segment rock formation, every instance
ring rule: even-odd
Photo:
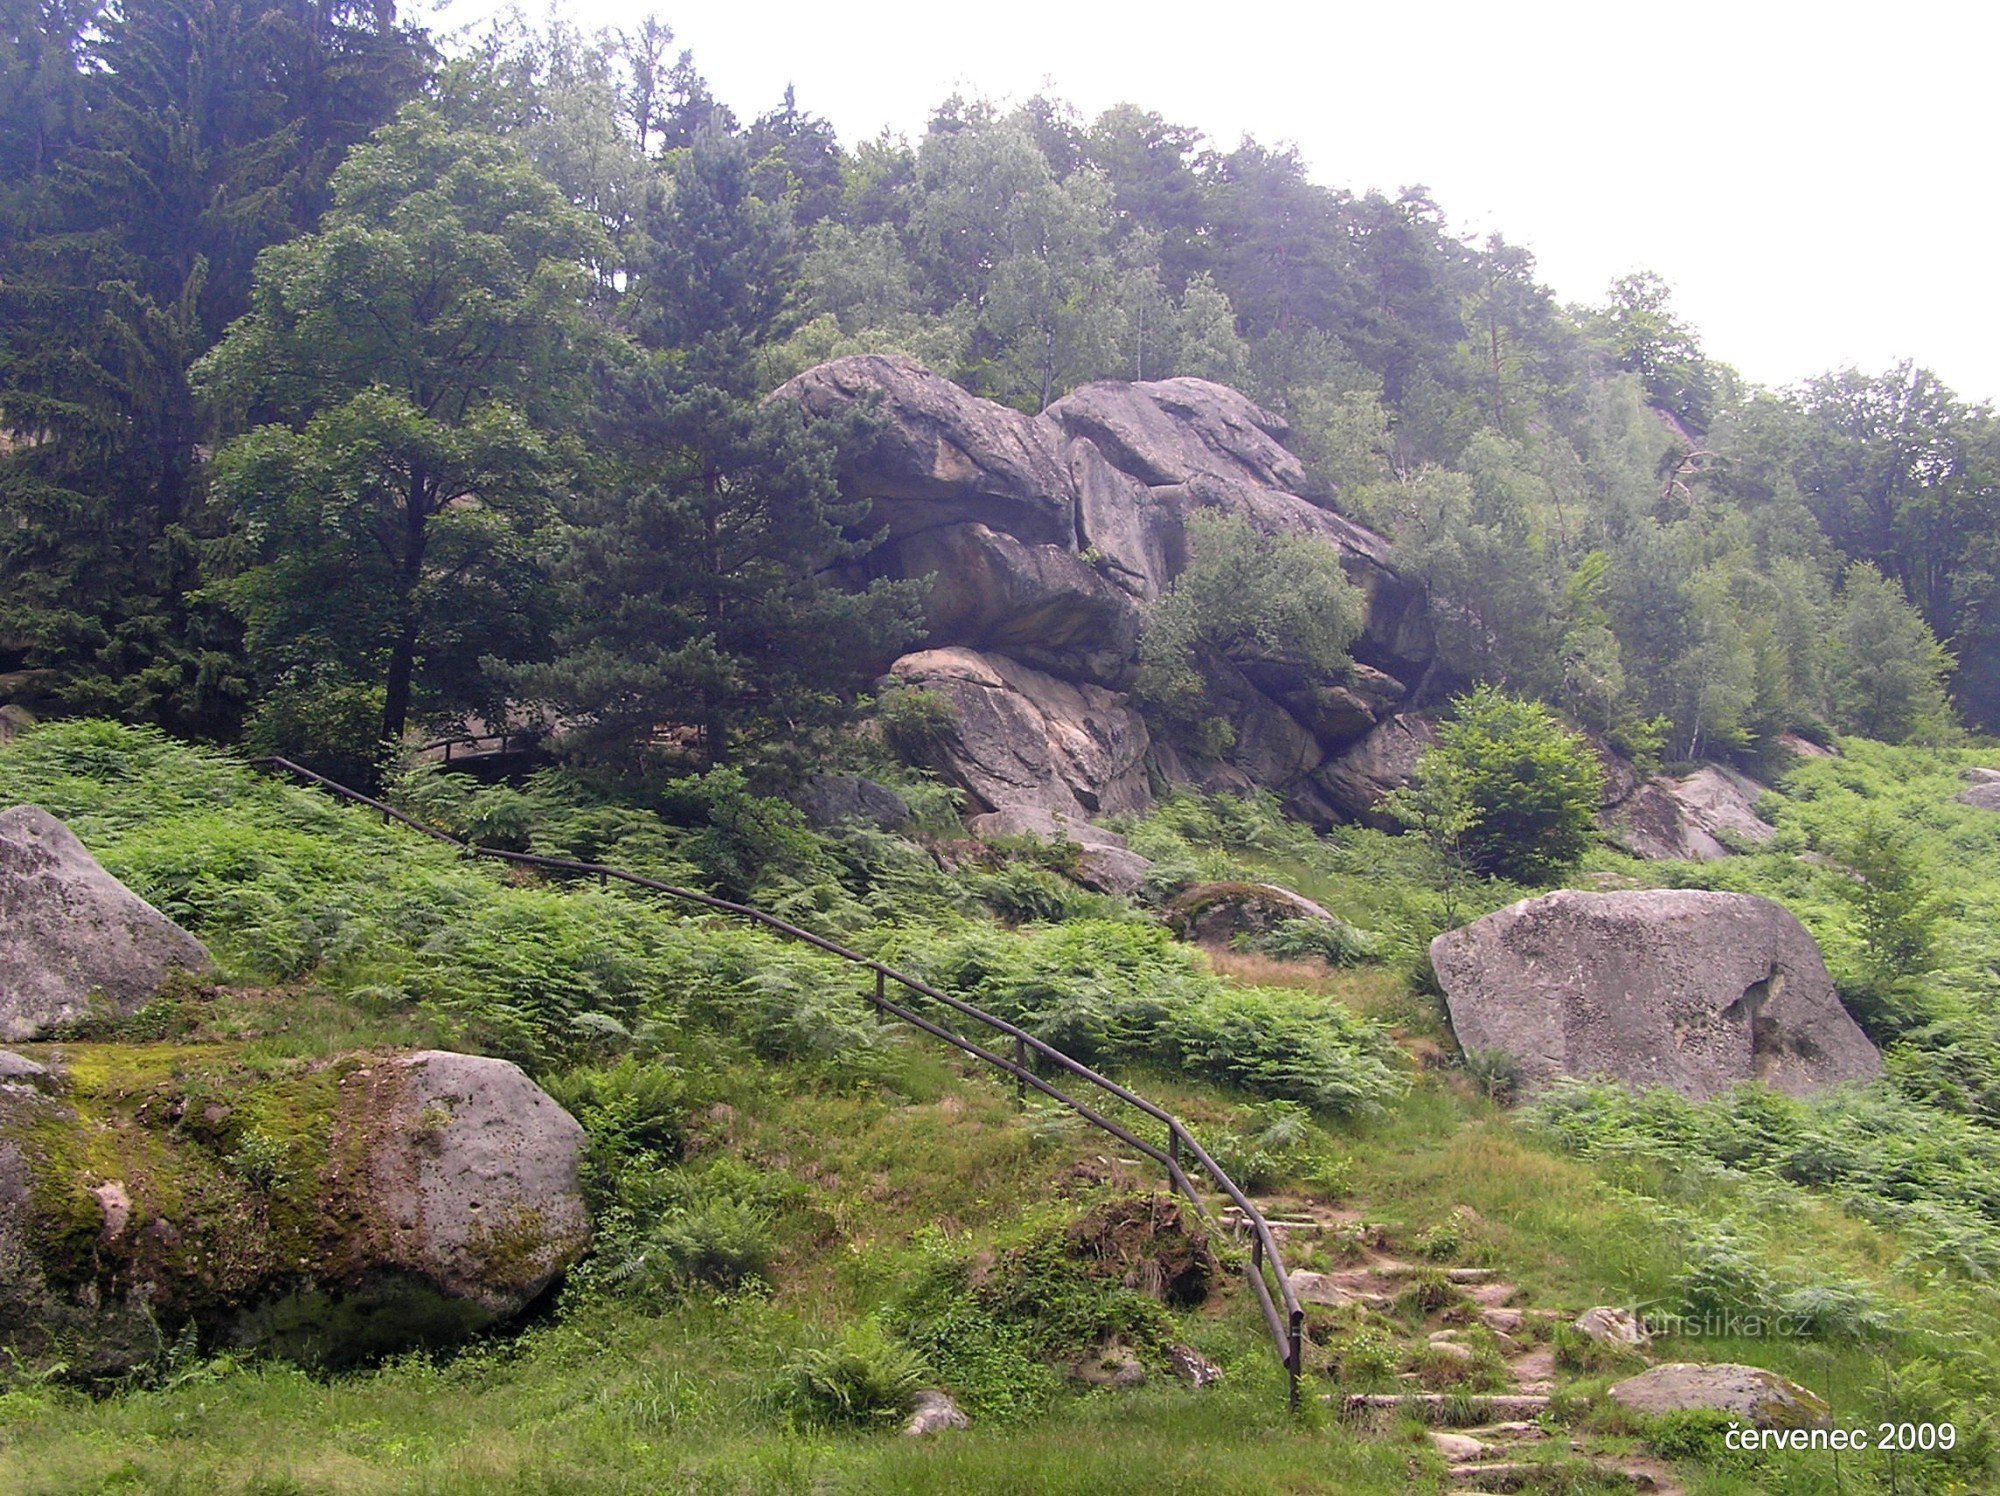
[[[1761,783],[1724,766],[1706,765],[1680,778],[1660,776],[1637,785],[1601,813],[1598,823],[1612,841],[1635,856],[1651,859],[1711,860],[1729,855],[1734,850],[1762,846],[1776,831],[1755,813],[1756,800],[1768,791]]]
[[[1088,887],[1104,893],[1131,894],[1138,891],[1152,865],[1149,860],[1130,850],[1124,837],[1089,822],[1035,808],[1014,806],[972,817],[968,827],[977,836],[988,839],[1027,837],[1050,843],[1069,842],[1076,846],[1076,879]]]
[[[229,1046],[51,1047],[0,1082],[0,1318],[13,1349],[31,1365],[61,1361],[82,1377],[119,1375],[192,1323],[209,1343],[238,1343],[324,1365],[455,1338],[520,1312],[587,1246],[591,1229],[579,1179],[584,1136],[579,1124],[508,1061],[444,1052],[354,1055],[273,1072],[243,1067]]]
[[[1870,1080],[1882,1074],[1879,1054],[1840,1004],[1814,940],[1790,913],[1770,899],[1681,889],[1608,893],[1558,892],[1522,901],[1433,940],[1431,955],[1461,1047],[1509,1054],[1532,1086],[1559,1076],[1604,1077],[1636,1086],[1665,1086],[1699,1099],[1754,1078],[1794,1095],[1831,1083]]]
[[[61,822],[34,806],[20,806],[0,813],[0,1041],[26,1040],[89,1015],[94,1003],[111,1015],[125,1015],[154,996],[172,971],[204,971],[211,965],[207,952],[191,935],[115,880]]]
[[[1975,780],[1964,790],[1954,796],[1955,802],[1985,810],[2000,810],[2000,778]]]
[[[1139,810],[1151,802],[1144,762],[1151,740],[1144,721],[1127,698],[1097,685],[1069,683],[1001,656],[953,646],[909,655],[897,662],[894,673],[907,684],[934,692],[951,706],[954,723],[945,747],[943,765],[970,795],[977,810],[1030,806],[1076,818]]]
[[[907,359],[872,355],[838,359],[803,373],[775,393],[820,416],[871,404],[884,419],[879,434],[842,476],[846,490],[869,503],[858,533],[878,538],[862,569],[871,576],[930,577],[927,649],[890,664],[893,675],[942,694],[958,712],[959,729],[936,765],[971,794],[976,812],[1023,806],[1083,816],[1144,807],[1155,781],[1185,780],[1211,788],[1270,787],[1298,814],[1328,822],[1368,797],[1367,782],[1329,768],[1404,706],[1434,652],[1420,594],[1394,572],[1384,539],[1303,496],[1305,469],[1283,445],[1286,424],[1236,391],[1198,379],[1084,385],[1033,418],[975,397]],[[1143,604],[1159,597],[1186,564],[1186,518],[1200,508],[1238,514],[1266,532],[1311,537],[1332,549],[1367,603],[1355,670],[1345,679],[1322,679],[1282,652],[1234,661],[1217,703],[1236,732],[1226,761],[1209,761],[1151,738],[1130,699]],[[1329,794],[1319,780],[1329,772],[1341,794]]]
[[[1801,1429],[1827,1426],[1831,1418],[1828,1404],[1816,1394],[1766,1369],[1731,1363],[1707,1364],[1678,1362],[1661,1364],[1608,1388],[1609,1400],[1628,1411],[1654,1417],[1675,1412],[1705,1410],[1734,1414],[1761,1429]]]

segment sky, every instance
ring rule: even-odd
[[[954,90],[1012,101],[1049,91],[1089,118],[1119,101],[1140,104],[1226,148],[1245,136],[1297,145],[1315,180],[1356,192],[1424,184],[1461,233],[1499,231],[1536,254],[1541,279],[1565,300],[1600,303],[1614,278],[1640,268],[1661,274],[1709,354],[1774,387],[1851,365],[1874,373],[1913,358],[1969,400],[2000,398],[2000,287],[1994,283],[2000,223],[1993,70],[2000,53],[2000,6],[1915,0],[1864,7],[1774,0],[1646,5],[1525,0],[1480,4],[1388,0],[1314,5],[1012,0],[960,3],[657,0],[655,6],[722,100],[746,120],[776,104],[787,84],[848,143],[888,131],[916,137],[934,106]],[[647,0],[559,0],[558,13],[585,27],[632,25]],[[471,20],[489,0],[450,0],[443,25]]]

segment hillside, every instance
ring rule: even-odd
[[[1075,1223],[1158,1183],[1047,1106],[1016,1111],[1009,1088],[906,1030],[877,1028],[857,983],[755,933],[684,918],[630,895],[506,878],[354,811],[148,734],[82,725],[44,729],[0,750],[0,799],[34,801],[67,817],[117,875],[195,929],[222,961],[216,984],[183,988],[116,1027],[28,1051],[105,1055],[95,1093],[128,1106],[159,1082],[228,1066],[279,1078],[341,1053],[399,1045],[483,1049],[519,1057],[589,1128],[599,1241],[559,1297],[520,1330],[331,1377],[180,1340],[105,1398],[32,1377],[0,1395],[0,1458],[18,1489],[413,1490],[539,1489],[835,1490],[1412,1490],[1443,1479],[1417,1424],[1343,1419],[1317,1395],[1396,1388],[1403,1369],[1446,1389],[1519,1385],[1476,1318],[1468,1366],[1425,1348],[1438,1323],[1468,1322],[1442,1272],[1386,1280],[1381,1307],[1310,1310],[1308,1400],[1296,1423],[1283,1413],[1282,1375],[1238,1278],[1197,1308],[1172,1309],[1097,1276],[1059,1247]],[[818,924],[1001,1007],[1021,1004],[1184,1117],[1277,1216],[1328,1223],[1292,1240],[1293,1266],[1338,1275],[1400,1261],[1511,1286],[1529,1311],[1650,1302],[1685,1314],[1671,1359],[1751,1361],[1826,1395],[1840,1421],[1948,1416],[1964,1440],[1949,1458],[1741,1456],[1718,1451],[1714,1425],[1652,1426],[1590,1397],[1634,1362],[1556,1331],[1544,1369],[1559,1393],[1532,1461],[1561,1459],[1563,1489],[1618,1489],[1587,1468],[1671,1455],[1686,1490],[1977,1489],[1990,1474],[1991,1268],[2000,1244],[1996,1157],[1985,1127],[1917,1100],[1951,1052],[1923,1030],[1893,1054],[1894,1081],[1813,1103],[1748,1092],[1700,1105],[1579,1087],[1509,1110],[1457,1063],[1436,1000],[1414,979],[1409,935],[1437,895],[1412,869],[1412,841],[1354,829],[1321,838],[1248,802],[1176,798],[1128,829],[1135,845],[1200,877],[1282,877],[1379,937],[1378,953],[1354,966],[1173,945],[1140,906],[1085,893],[1015,842],[998,865],[942,875],[910,840],[858,829],[753,849],[743,867]],[[1950,804],[1962,756],[1852,742],[1845,757],[1802,765],[1766,809],[1793,845],[1830,835],[1869,803],[1904,814],[1963,892],[1937,1000],[1985,968],[1992,813]],[[787,1399],[787,1369],[814,1346],[880,1344],[885,1331],[965,1404],[974,1428],[923,1442],[827,1426]],[[1316,1043],[1313,1079],[1345,1078],[1340,1101],[1285,1106],[1286,1051],[1232,1052],[1234,1084],[1206,1084],[1120,1043],[1137,960],[1153,1025],[1198,1022],[1205,1005],[1259,1002],[1272,1043]],[[574,852],[584,835],[705,882],[719,865],[716,821],[691,827],[579,805],[542,780],[521,836]],[[1830,951],[1842,951],[1844,906],[1810,892],[1821,873],[1786,850],[1701,865],[1641,863],[1597,850],[1579,876],[1786,890]],[[1149,1373],[1141,1388],[1081,1388],[1060,1373],[1112,1329]],[[1187,1344],[1223,1368],[1217,1386],[1188,1388],[1163,1363],[1168,1342]],[[1791,1314],[1798,1333],[1745,1339],[1709,1313]],[[1063,1019],[1047,1008],[1057,972],[1102,1005]],[[402,792],[445,807],[447,783],[430,771]]]

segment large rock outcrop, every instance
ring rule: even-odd
[[[1598,822],[1611,841],[1635,856],[1648,859],[1711,860],[1765,844],[1776,830],[1756,814],[1756,803],[1768,788],[1747,776],[1723,766],[1705,765],[1679,778],[1661,776],[1639,784],[1601,814]]]
[[[979,522],[1030,543],[1075,548],[1074,510],[1056,434],[1049,426],[1002,405],[980,399],[907,358],[867,355],[838,359],[806,371],[781,387],[774,398],[794,400],[813,415],[832,416],[858,405],[874,409],[885,423],[847,480],[872,506],[863,531],[886,530],[892,540],[942,525]]]
[[[1383,811],[1380,804],[1389,793],[1407,787],[1412,781],[1416,765],[1423,752],[1436,741],[1435,719],[1423,714],[1401,713],[1384,718],[1339,760],[1316,773],[1315,784],[1342,816],[1387,830],[1399,829],[1400,823]]]
[[[1077,554],[1053,546],[1031,545],[979,523],[938,527],[909,537],[890,548],[891,568],[905,578],[929,577],[932,582],[923,607],[928,636],[987,651],[1005,653],[1025,664],[1078,681],[1113,687],[1129,685],[1136,668],[1140,615],[1134,598],[1098,573]]]
[[[98,1010],[123,1016],[153,997],[172,972],[208,970],[211,958],[196,939],[113,878],[61,822],[36,806],[18,806],[0,813],[0,1041],[28,1040]]]
[[[1816,944],[1796,918],[1773,901],[1748,895],[1681,890],[1586,893],[1566,890],[1520,902],[1433,940],[1430,952],[1460,1045],[1467,1050],[1500,1051],[1514,1058],[1530,1086],[1561,1076],[1608,1078],[1635,1086],[1664,1086],[1698,1099],[1755,1078],[1789,1094],[1803,1094],[1830,1083],[1876,1079],[1883,1068],[1877,1051],[1840,1004]]]
[[[1205,509],[1241,516],[1263,531],[1325,544],[1366,599],[1352,675],[1330,679],[1277,649],[1232,662],[1217,705],[1235,732],[1226,762],[1163,744],[1153,769],[1207,785],[1238,783],[1275,789],[1297,814],[1328,821],[1341,812],[1312,776],[1409,703],[1410,685],[1428,671],[1435,651],[1421,594],[1395,573],[1384,539],[1299,492],[1309,485],[1301,462],[1283,446],[1286,423],[1230,388],[1197,379],[1084,385],[1033,418],[975,397],[907,359],[875,355],[838,359],[797,376],[773,395],[823,417],[860,405],[879,413],[881,433],[842,473],[843,489],[869,506],[856,535],[876,542],[857,575],[930,579],[925,657],[976,651],[986,676],[1021,670],[1089,692],[1056,711],[1052,753],[1033,746],[1035,708],[996,707],[973,694],[994,689],[954,666],[942,692],[981,714],[943,767],[985,807],[1113,808],[1135,794],[1123,753],[1060,751],[1066,741],[1131,742],[1138,715],[1124,695],[1135,677],[1142,604],[1159,598],[1186,566],[1188,516]],[[1047,697],[1047,689],[1009,685],[1012,696]],[[906,659],[891,668],[906,679],[913,668]]]
[[[1142,810],[1152,803],[1144,767],[1150,740],[1144,721],[1126,699],[1101,687],[1065,682],[1003,656],[947,647],[905,656],[893,664],[891,675],[911,686],[933,692],[950,705],[953,723],[937,764],[976,799],[975,811],[1030,806],[1076,818]]]
[[[192,1324],[209,1344],[237,1343],[325,1365],[455,1338],[520,1312],[586,1247],[591,1229],[580,1185],[583,1129],[513,1064],[448,1052],[355,1055],[268,1071],[229,1046],[63,1046],[33,1056],[43,1072],[0,1082],[0,1319],[16,1352],[31,1363],[65,1362],[80,1376],[118,1375]]]

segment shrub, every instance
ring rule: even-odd
[[[851,1426],[883,1425],[908,1415],[927,1378],[927,1368],[919,1355],[890,1336],[876,1320],[859,1321],[830,1345],[803,1350],[785,1365],[780,1377],[779,1400],[799,1417],[811,1422]]]
[[[1268,934],[1250,939],[1252,947],[1283,959],[1318,959],[1332,966],[1348,966],[1376,959],[1380,951],[1380,942],[1376,937],[1343,922],[1308,918],[1282,920]]]
[[[1440,727],[1436,743],[1419,758],[1415,774],[1418,793],[1434,792],[1441,784],[1451,786],[1471,813],[1461,837],[1466,857],[1476,872],[1530,884],[1550,881],[1576,865],[1589,844],[1602,792],[1603,770],[1586,741],[1568,730],[1544,707],[1484,685],[1454,700],[1450,719]]]
[[[1164,596],[1150,608],[1140,643],[1139,695],[1186,731],[1206,753],[1225,752],[1234,735],[1226,720],[1213,712],[1218,662],[1234,654],[1282,652],[1300,660],[1308,671],[1328,680],[1341,679],[1349,669],[1347,650],[1362,628],[1362,595],[1346,578],[1334,550],[1301,537],[1265,534],[1243,517],[1198,510],[1187,521],[1189,564]]]

